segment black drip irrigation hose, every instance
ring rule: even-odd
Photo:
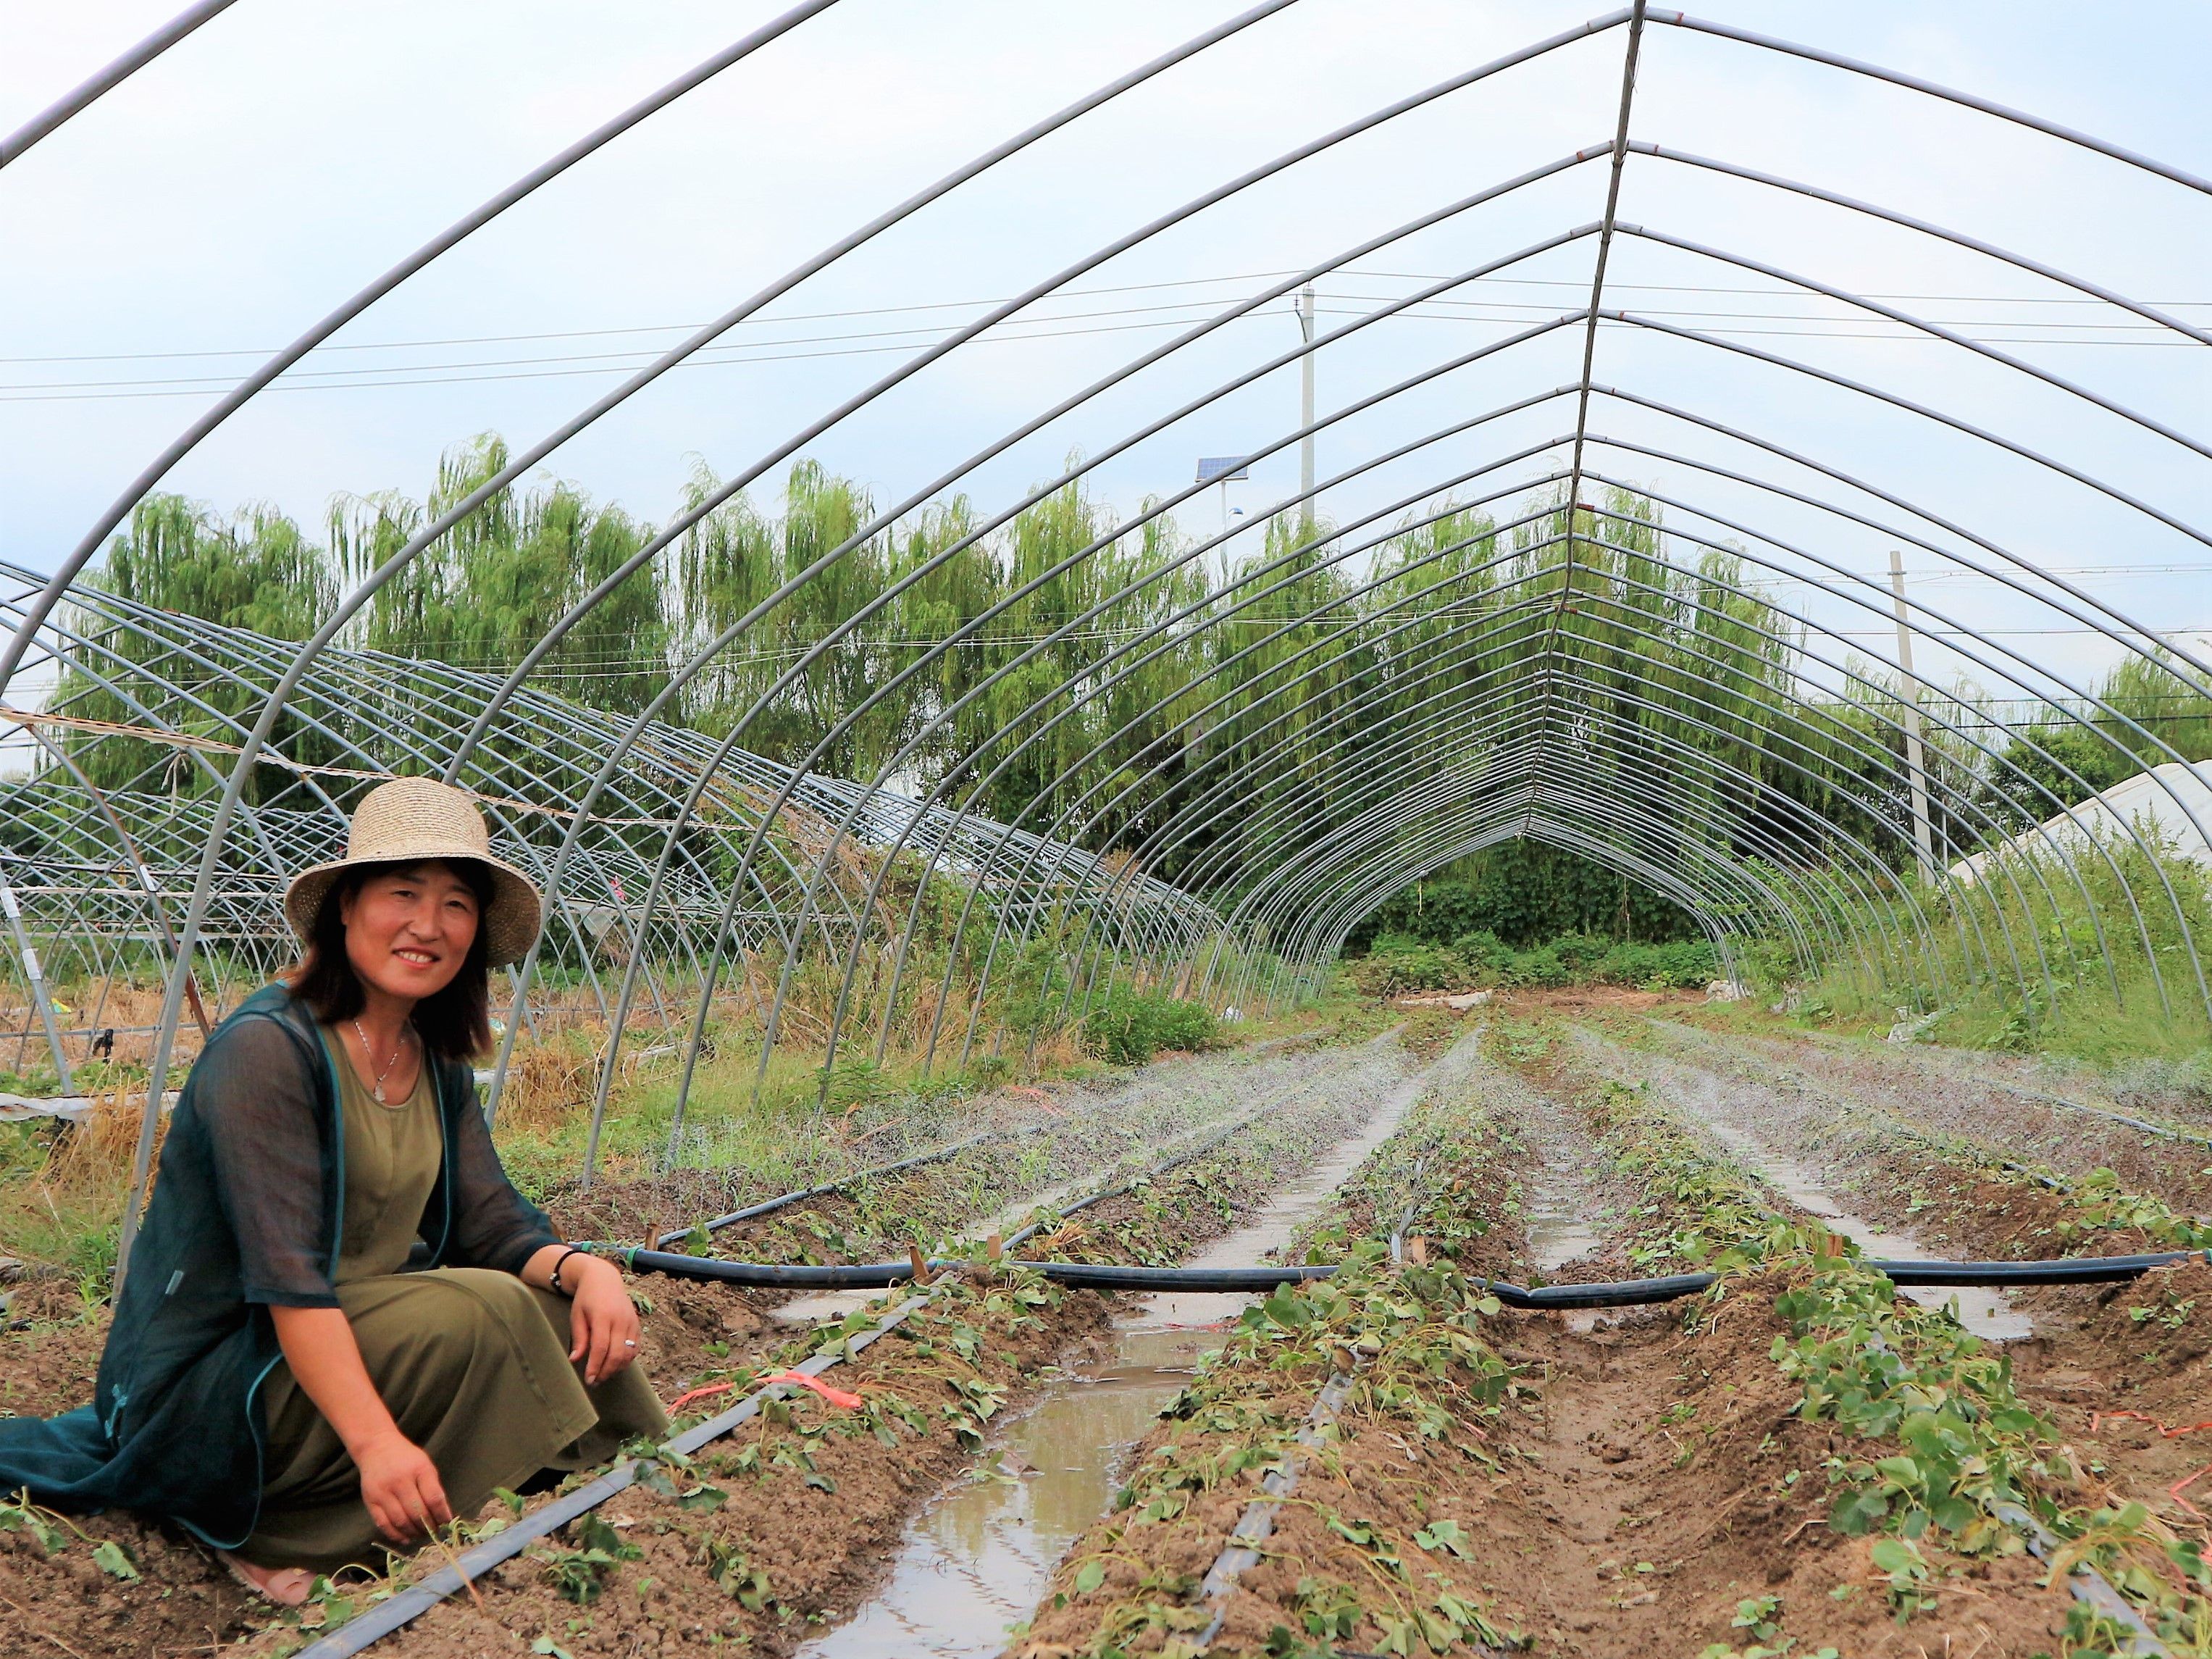
[[[2136,1255],[2011,1261],[1862,1259],[1859,1265],[1883,1274],[1899,1286],[2007,1287],[2122,1282],[2157,1268],[2198,1259],[2212,1264],[2212,1250],[2188,1250]],[[1073,1287],[1104,1290],[1253,1291],[1332,1276],[1341,1264],[1322,1263],[1200,1267],[1141,1267],[1021,1260],[1005,1264]],[[622,1252],[622,1260],[635,1271],[659,1273],[672,1277],[786,1288],[887,1288],[914,1278],[910,1261],[819,1267],[733,1262],[637,1249]],[[1699,1293],[1719,1281],[1717,1273],[1695,1273],[1634,1280],[1523,1287],[1498,1279],[1477,1282],[1508,1306],[1540,1310],[1656,1304]],[[957,1259],[928,1262],[931,1273],[963,1266]],[[1086,1206],[1129,1189],[1126,1187],[1082,1201]],[[1038,1224],[1008,1242],[1011,1246],[1035,1234]]]
[[[650,1247],[640,1247],[625,1254],[654,1254],[656,1247],[680,1242],[700,1230],[710,1234],[811,1199],[831,1195],[863,1183],[950,1158],[994,1139],[1019,1139],[1043,1133],[1048,1126],[1034,1125],[1014,1130],[988,1129],[957,1141],[890,1164],[851,1173],[828,1182],[793,1191],[684,1228],[668,1230],[655,1236]],[[1163,1173],[1217,1146],[1259,1115],[1255,1112],[1237,1121],[1210,1140],[1158,1166],[1151,1174]],[[855,1288],[875,1281],[787,1279],[741,1279],[735,1282],[800,1285],[843,1285]],[[1068,1214],[1129,1190],[1127,1184],[1087,1198],[1061,1213]],[[624,1251],[625,1248],[587,1241],[575,1241],[577,1249]]]
[[[860,1184],[952,1158],[963,1152],[1003,1135],[1009,1139],[1040,1133],[1042,1125],[1013,1131],[987,1130],[964,1139],[885,1165],[871,1168],[838,1177],[836,1181],[789,1192],[685,1228],[672,1230],[654,1237],[654,1246],[666,1245],[690,1237],[692,1232],[702,1230],[710,1234],[741,1222],[763,1216],[807,1200],[830,1195]]]

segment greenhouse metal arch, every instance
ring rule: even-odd
[[[331,853],[350,802],[383,776],[440,775],[481,800],[498,844],[544,886],[548,928],[513,978],[487,1100],[495,1112],[520,1042],[549,1021],[597,1030],[588,1181],[612,1089],[640,1046],[678,1054],[677,1119],[715,1022],[757,1020],[764,1078],[801,980],[825,987],[823,1094],[841,1043],[884,1057],[903,1000],[933,995],[924,1063],[1006,1036],[988,1012],[1020,963],[1065,1018],[1129,982],[1243,1007],[1309,994],[1358,925],[1398,890],[1468,854],[1516,837],[1554,843],[1674,898],[1729,963],[1773,940],[1801,975],[1841,959],[1948,999],[1960,973],[2004,985],[2032,1026],[2071,982],[2145,978],[2169,1018],[2211,1018],[2201,887],[2153,825],[2102,815],[2067,734],[2130,758],[2187,831],[2212,831],[2175,744],[2045,655],[1863,570],[1870,542],[1994,584],[2057,629],[2093,633],[2148,675],[2185,718],[2212,716],[2212,663],[2033,557],[1837,454],[1806,453],[1670,388],[1599,378],[1616,330],[1735,363],[1982,448],[2165,535],[2212,548],[2175,501],[1906,392],[1622,306],[1607,289],[1610,262],[1633,241],[1828,301],[2165,443],[2178,470],[2212,461],[2212,439],[1853,287],[1621,216],[1638,166],[1690,170],[1887,227],[2120,313],[2185,349],[2212,336],[2145,298],[1950,225],[1635,134],[1644,46],[1663,29],[1881,84],[2159,182],[2180,215],[2207,212],[2212,184],[2174,167],[1966,92],[1805,46],[1634,3],[1458,72],[1210,187],[986,310],[741,464],[590,592],[507,672],[374,657],[348,628],[379,593],[492,496],[732,329],[1042,140],[1296,4],[1268,0],[1118,76],[830,243],[536,439],[351,587],[307,642],[272,640],[127,603],[83,579],[110,538],[180,461],[334,333],[513,207],[711,79],[772,72],[778,44],[838,3],[811,0],[746,35],[547,161],[344,301],[186,428],[46,572],[0,566],[0,707],[35,758],[0,791],[0,892],[15,940],[16,1053],[43,1046],[65,1089],[78,1044],[141,1037],[149,1072],[135,1182],[143,1194],[161,1105],[191,1042],[289,953],[277,905],[286,872]],[[1252,291],[1048,404],[903,496],[690,652],[634,714],[587,708],[532,683],[564,636],[739,492],[907,384],[1110,263],[1404,117],[1563,52],[1613,52],[1620,93],[1612,139],[1486,182]],[[943,704],[867,778],[823,770],[835,743],[1026,601],[1203,495],[1196,483],[1121,519],[871,689],[793,765],[745,746],[804,676],[930,574],[1119,457],[1274,375],[1536,257],[1588,250],[1587,300],[1273,434],[1237,459],[1249,465],[1323,437],[1358,458],[1141,578],[1200,585],[1136,637],[1099,645],[1088,629],[1131,589],[1108,589]],[[1604,161],[1600,213],[1417,289],[1110,431],[1096,411],[1249,316],[1374,252]],[[1046,429],[1080,434],[1085,456],[1042,485],[979,509],[972,527],[809,646],[714,737],[669,719],[679,696],[826,571]],[[1793,583],[1992,679],[2014,714],[1945,692],[1843,624],[1784,612],[1772,596]],[[197,28],[250,26],[204,3],[0,143],[0,166],[68,139],[67,122]],[[986,696],[1087,650],[1084,661],[921,787],[914,764]],[[1558,337],[1579,342],[1579,374],[1548,392],[1509,398],[1491,380]],[[1480,410],[1412,440],[1370,438],[1370,422],[1442,387]],[[1113,722],[1013,811],[989,793],[1065,734]],[[1316,496],[1387,471],[1392,505],[1340,525],[1317,517]],[[1571,401],[1572,424],[1533,446],[1504,435],[1510,416]],[[1408,538],[1517,495],[1523,505],[1417,556]],[[1191,672],[1133,710],[1115,696],[1170,652]],[[61,1012],[47,983],[57,963],[106,988],[93,1009]],[[1610,435],[1592,425],[1601,406],[1655,416],[1666,437]],[[1071,777],[1162,722],[1120,772],[1067,793]],[[1666,493],[1631,483],[1608,456],[1671,468]],[[1231,568],[1241,538],[1274,535],[1273,550]],[[1759,770],[1729,758],[1749,731]],[[2077,897],[2091,936],[2063,925]]]

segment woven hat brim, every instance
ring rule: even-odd
[[[288,885],[283,906],[287,921],[301,941],[309,942],[325,898],[343,872],[350,868],[409,865],[434,860],[472,862],[484,868],[492,878],[493,896],[479,923],[486,934],[487,965],[495,969],[520,962],[528,952],[541,929],[542,896],[532,881],[513,866],[467,845],[424,842],[371,858],[343,859],[314,866],[297,874]]]

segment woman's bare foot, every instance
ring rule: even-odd
[[[307,1599],[316,1575],[305,1568],[262,1567],[223,1551],[218,1553],[233,1575],[242,1585],[282,1607],[299,1607]]]

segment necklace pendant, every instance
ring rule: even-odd
[[[372,1085],[373,1097],[379,1104],[387,1104],[388,1102],[380,1079]]]

